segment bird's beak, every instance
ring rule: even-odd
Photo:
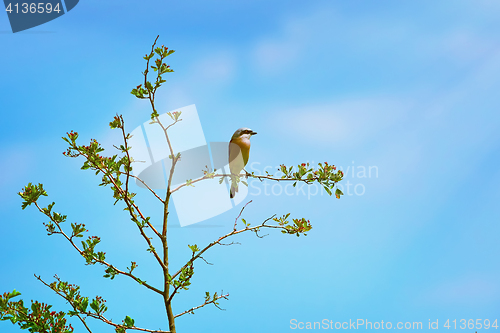
[[[258,133],[253,131],[252,130],[251,135],[256,135]]]

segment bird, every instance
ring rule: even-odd
[[[238,176],[248,162],[250,149],[250,136],[258,134],[252,130],[248,128],[240,128],[235,131],[229,143],[229,167],[231,175],[231,179],[230,198],[234,198],[236,192],[238,192],[238,178],[232,176]]]

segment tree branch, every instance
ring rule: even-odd
[[[173,149],[167,131],[170,127],[174,125],[179,121],[179,114],[174,112],[175,118],[169,113],[174,122],[165,128],[161,122],[158,114],[155,108],[155,91],[162,84],[161,75],[163,70],[162,68],[167,65],[162,62],[165,57],[169,55],[172,51],[167,51],[167,49],[162,46],[162,52],[157,52],[160,57],[161,58],[156,60],[157,79],[155,85],[152,89],[148,86],[147,76],[149,69],[149,59],[151,58],[155,51],[154,47],[156,43],[156,39],[149,57],[147,60],[147,67],[144,73],[145,81],[145,85],[148,90],[148,96],[153,112],[150,117],[160,125],[164,132],[168,145],[172,161],[165,200],[163,201],[164,209],[162,231],[161,235],[159,236],[162,242],[163,250],[163,261],[160,262],[163,269],[164,281],[164,289],[162,294],[164,299],[165,306],[169,323],[170,330],[175,332],[175,326],[169,294],[170,283],[169,274],[168,248],[167,235],[167,229],[169,201],[171,195],[170,190],[173,173],[179,157],[174,155]],[[164,68],[166,73],[168,66]]]
[[[155,108],[154,101],[155,96],[155,91],[150,92],[148,88],[149,95],[148,93],[148,97],[150,101],[152,109],[155,114],[157,113]],[[147,87],[147,75],[149,71],[149,62],[150,58],[147,59],[146,69],[144,73],[144,86]],[[149,54],[154,54],[154,48],[159,37],[159,35],[158,34],[152,46],[151,53]]]
[[[131,160],[129,152],[128,141],[128,137],[125,133],[124,127],[125,127],[123,116],[120,115],[119,118],[121,123],[120,130],[121,128],[124,144],[124,150],[126,154],[127,158],[127,164],[125,170],[126,178],[125,187],[125,192],[124,199],[130,211],[131,211],[130,206],[132,205],[138,212],[143,220],[146,220],[143,215],[140,211],[137,205],[130,201],[128,194],[130,193],[128,189],[129,179],[131,177],[138,179],[145,185],[146,185],[149,190],[162,201],[156,194],[153,190],[148,187],[142,180],[137,177],[130,175],[131,167]],[[154,232],[159,238],[161,238],[159,233],[148,220],[147,224]],[[114,184],[116,188],[116,184],[114,183]],[[120,189],[121,191],[121,186]]]
[[[136,179],[144,185],[154,196],[164,204],[165,203],[163,199],[157,195],[155,191],[148,186],[143,180],[138,177],[134,175],[129,174],[129,176]],[[159,233],[158,234],[159,236]]]
[[[93,167],[97,169],[104,174],[113,185],[117,191],[121,194],[127,206],[127,209],[133,220],[138,219],[134,215],[132,207],[138,212],[142,220],[147,222],[147,224],[154,232],[160,239],[162,238],[158,231],[154,227],[142,213],[137,205],[130,200],[128,193],[124,193],[123,189],[118,185],[115,178],[111,175],[111,171],[107,169],[103,162],[102,167],[92,161]],[[152,245],[150,238],[146,234],[141,226],[137,225],[141,234],[146,241],[153,254],[161,266],[163,267],[163,263]],[[82,155],[88,159],[86,160],[90,160],[90,155],[83,153],[79,151],[81,155]]]
[[[275,177],[271,175],[257,175],[246,173],[247,174],[241,174],[237,175],[240,177],[244,177],[244,176],[261,180],[261,181],[265,179],[269,180],[280,181],[299,181],[303,182],[307,184],[311,184],[317,181],[322,180],[320,176],[315,176],[310,179],[300,179],[288,177],[280,178]],[[226,177],[230,178],[233,175],[229,174],[215,174],[211,175],[209,174],[194,180],[190,181],[189,185],[199,182],[206,179],[211,179],[217,177],[221,177],[225,178]],[[170,192],[173,193],[184,187],[188,185],[187,183],[178,186]]]
[[[151,290],[155,291],[156,293],[163,294],[163,292],[156,288],[141,280],[134,275],[130,273],[120,270],[105,261],[94,258],[95,262],[99,263],[115,270],[119,274],[127,276]],[[85,258],[84,252],[74,243],[73,239],[66,234],[62,229],[60,225],[50,214],[51,213],[46,214],[37,202],[34,203],[40,212],[49,217],[52,222],[56,225],[59,231],[53,232],[58,233],[64,236],[79,253],[81,255]]]
[[[78,314],[77,315],[80,319],[80,314],[89,317],[100,320],[103,322],[116,328],[121,328],[127,330],[135,330],[144,332],[155,333],[171,333],[168,331],[156,330],[152,330],[138,327],[134,326],[129,326],[117,324],[108,319],[99,313],[94,313],[87,311],[83,311],[79,310],[74,301],[70,296],[65,294],[58,290],[56,290],[49,284],[42,280],[40,276],[34,276],[45,285],[51,289],[68,302]],[[88,330],[88,328],[83,319],[81,318],[84,323]],[[56,277],[59,281],[61,280]]]
[[[252,227],[246,226],[246,228],[238,230],[234,230],[227,234],[218,238],[217,240],[209,244],[195,255],[171,277],[173,279],[179,274],[188,266],[193,263],[196,259],[200,258],[202,254],[215,245],[219,244],[220,245],[226,245],[221,243],[221,241],[231,236],[242,233],[248,231],[258,231],[262,228],[267,228],[284,229],[286,230],[285,226],[267,225],[266,223],[277,215],[273,215],[262,222],[262,224]]]
[[[77,316],[85,327],[86,328],[88,332],[92,333],[92,332],[86,323],[84,318],[81,317],[80,313],[77,313]],[[77,309],[73,303],[69,301],[66,297],[59,292],[54,290],[54,292],[68,301],[76,313],[77,312],[78,312]],[[53,290],[53,289],[50,287],[51,286],[41,279],[41,277],[34,274],[35,277],[45,285]]]
[[[174,316],[174,318],[176,318],[185,314],[189,313],[194,314],[194,310],[196,310],[205,306],[212,303],[218,308],[221,310],[225,310],[223,309],[222,309],[216,304],[217,300],[223,298],[227,300],[229,295],[229,292],[228,294],[222,295],[216,297],[210,301],[207,301],[207,300],[202,304],[198,306],[192,308]]]
[[[243,211],[246,207],[246,206],[252,202],[252,200],[251,200],[245,204],[242,208],[239,214],[235,220],[233,231],[236,231],[237,222],[243,212]]]

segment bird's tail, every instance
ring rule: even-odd
[[[236,192],[238,192],[238,186],[237,184],[235,185],[232,184],[230,190],[230,198],[234,198]]]

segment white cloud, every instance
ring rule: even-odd
[[[458,61],[463,62],[478,59],[491,50],[497,44],[485,37],[464,29],[465,30],[457,30],[441,37],[443,46],[443,51],[447,53]]]
[[[291,40],[287,41],[281,41],[266,40],[259,42],[254,51],[255,65],[260,72],[272,73],[276,73],[289,67],[298,60],[300,52],[299,44]]]
[[[308,51],[308,46],[314,43],[314,37],[325,28],[324,24],[330,27],[333,13],[329,10],[322,10],[298,17],[292,17],[285,19],[280,27],[274,36],[265,36],[255,42],[251,55],[254,67],[261,73],[268,74],[278,73],[288,68],[297,62],[304,53]]]
[[[23,146],[13,145],[0,152],[1,159],[0,160],[0,188],[9,184],[24,176],[29,172],[30,168],[30,164],[34,162],[34,151],[28,147]]]
[[[174,109],[197,103],[201,99],[203,99],[206,95],[213,96],[218,89],[224,89],[236,79],[239,64],[235,55],[231,49],[227,48],[216,51],[199,49],[200,56],[190,63],[190,67],[181,72],[177,72],[175,79],[171,78],[166,84],[168,86],[160,88],[157,95],[156,103],[161,109],[160,113],[168,112]]]
[[[498,80],[500,69],[500,47],[490,51],[488,57],[483,59],[465,76],[457,80],[437,93],[435,96],[428,96],[429,101],[427,105],[423,105],[427,118],[432,119],[450,112],[453,106],[457,105],[467,99],[476,95],[480,95],[482,91],[494,85]]]
[[[335,57],[337,53],[393,56],[394,51],[403,53],[409,56],[426,61],[447,60],[462,65],[472,61],[480,61],[498,42],[495,35],[490,36],[465,24],[453,23],[439,30],[420,25],[417,19],[414,21],[394,16],[386,16],[354,15],[337,11],[333,5],[309,8],[297,15],[284,18],[276,30],[260,37],[253,45],[251,55],[257,72],[264,75],[281,73],[291,67],[299,65],[308,56],[312,57],[316,54],[327,53]]]
[[[358,144],[382,131],[393,126],[403,119],[410,105],[388,98],[365,98],[340,101],[285,110],[275,113],[275,121],[283,124],[279,128],[285,133],[298,133],[297,137],[303,140],[307,140],[320,145],[328,145],[337,144],[345,146]]]
[[[430,303],[442,305],[459,304],[468,305],[479,304],[484,305],[488,303],[496,301],[500,295],[500,289],[497,281],[499,277],[475,274],[468,274],[444,282],[431,288],[422,294],[420,298],[423,303],[428,304]]]
[[[229,83],[234,79],[236,72],[236,57],[229,51],[220,51],[218,52],[204,52],[204,55],[198,60],[193,63],[189,72],[190,79],[186,79],[187,82],[198,81],[207,81],[211,83],[223,84],[224,83]]]

